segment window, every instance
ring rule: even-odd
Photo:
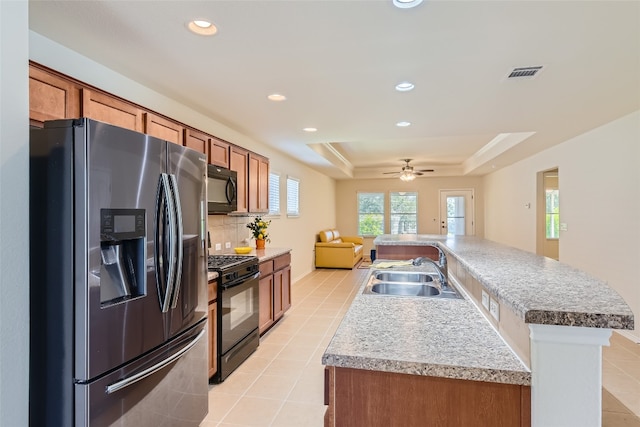
[[[390,192],[390,230],[391,234],[417,233],[417,192]]]
[[[384,234],[384,193],[358,193],[358,234],[366,236],[375,236]]]
[[[545,220],[546,224],[546,239],[559,239],[559,189],[546,189],[545,194],[546,216]]]
[[[271,172],[269,174],[269,199],[268,203],[270,215],[280,215],[280,174]]]
[[[300,216],[299,205],[299,179],[291,177],[287,177],[287,216]]]

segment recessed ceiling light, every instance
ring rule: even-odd
[[[303,128],[303,131],[308,132],[316,132],[317,130],[317,128],[311,127],[310,127]]]
[[[212,23],[208,21],[202,20],[193,20],[188,23],[187,26],[192,32],[201,35],[207,35],[205,36],[213,35],[217,33],[217,27]]]
[[[404,92],[413,90],[415,87],[415,85],[410,82],[406,81],[405,81],[396,85],[395,88],[397,91]]]
[[[401,127],[407,127],[411,125],[411,123],[407,121],[401,121],[396,123],[396,126]]]
[[[417,6],[422,3],[423,0],[393,0],[393,5],[399,8],[407,9],[408,8],[412,8]]]
[[[267,98],[272,101],[283,101],[287,99],[286,96],[285,96],[281,94],[275,93],[274,94],[270,94]]]

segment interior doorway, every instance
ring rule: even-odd
[[[453,235],[475,235],[474,189],[466,189],[464,190],[440,190],[440,234]]]
[[[553,259],[559,260],[560,217],[559,196],[559,169],[555,168],[537,173],[537,198],[536,221],[536,253]]]

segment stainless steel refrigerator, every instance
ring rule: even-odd
[[[206,415],[208,402],[206,259],[205,239],[206,217],[206,159],[201,153],[146,135],[87,119],[47,121],[44,128],[30,131],[30,426],[197,426]]]

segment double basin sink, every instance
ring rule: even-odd
[[[393,270],[391,271],[374,271],[371,276],[363,292],[365,294],[371,294],[401,296],[424,297],[447,298],[461,298],[460,294],[451,286],[442,286],[441,282],[430,273],[419,271],[405,271]]]

